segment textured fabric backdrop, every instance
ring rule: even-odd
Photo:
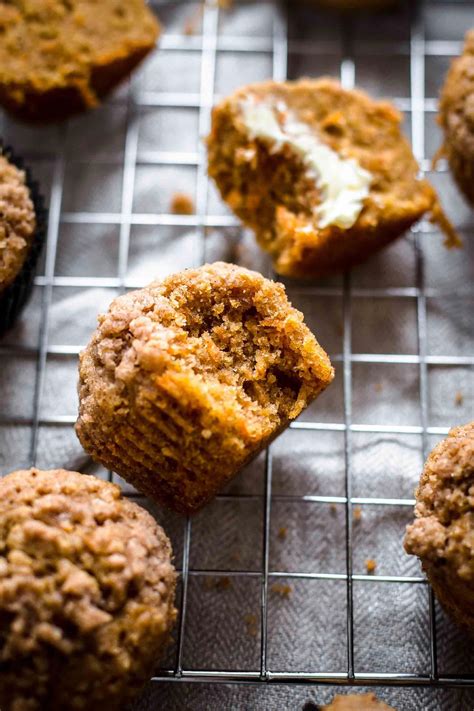
[[[200,3],[166,3],[158,7],[167,29],[162,46],[135,76],[132,89],[135,100],[127,109],[127,86],[96,112],[70,121],[66,128],[32,129],[3,120],[3,136],[28,158],[47,196],[62,168],[56,155],[64,155],[64,175],[53,289],[38,285],[19,325],[0,341],[0,472],[30,465],[38,343],[44,292],[49,307],[46,364],[39,416],[36,464],[42,468],[61,467],[108,474],[90,464],[75,436],[77,350],[87,342],[97,316],[120,290],[119,275],[128,289],[205,260],[226,259],[270,274],[268,261],[247,232],[241,231],[209,185],[206,212],[214,223],[221,219],[229,226],[206,228],[204,237],[191,218],[181,224],[153,224],[169,211],[170,198],[176,190],[195,194],[199,174],[199,99],[201,76]],[[344,433],[291,429],[272,445],[273,474],[269,564],[271,576],[268,601],[268,668],[273,671],[346,672],[346,581],[290,579],[284,573],[346,573],[345,505],[302,501],[304,495],[343,497],[345,492]],[[265,456],[261,455],[224,493],[242,496],[218,498],[193,519],[187,613],[182,661],[184,669],[260,670],[260,593],[263,547]],[[420,235],[427,293],[427,356],[473,356],[474,268],[473,213],[465,206],[447,171],[432,175],[450,215],[465,237],[464,251],[447,253],[437,230],[425,225]],[[354,582],[354,666],[359,673],[388,672],[429,673],[428,589],[424,584]],[[418,355],[416,294],[417,266],[413,235],[409,235],[352,273],[352,353]],[[154,682],[130,709],[301,709],[307,701],[327,702],[337,690],[330,687],[179,684]],[[216,53],[214,93],[220,96],[242,83],[271,77],[274,2],[245,2],[219,13],[219,37],[228,47]],[[376,20],[363,14],[352,23],[357,83],[377,95],[395,97],[407,108],[410,94],[409,25],[407,13],[398,11]],[[354,497],[411,498],[422,467],[422,435],[353,432],[351,458]],[[394,364],[354,362],[352,372],[352,421],[357,425],[421,426],[418,363]],[[341,359],[343,328],[342,277],[316,285],[326,289],[316,295],[297,283],[288,283],[288,293],[334,361],[339,374],[330,389],[302,415],[300,420],[343,425],[344,409]],[[365,505],[354,527],[353,572],[365,575],[367,558],[375,558],[379,575],[419,576],[419,563],[402,552],[403,530],[413,515],[410,507]],[[341,60],[340,28],[336,16],[290,3],[288,76],[338,74]],[[428,366],[428,426],[445,428],[474,418],[474,379],[472,365]],[[474,708],[474,692],[419,689],[380,689],[378,694],[401,711],[454,711]],[[439,674],[474,673],[474,645],[437,610]],[[427,40],[459,42],[473,15],[467,4],[428,3],[424,14]],[[132,209],[136,218],[131,226],[126,264],[120,249],[120,219],[127,120],[138,138]],[[182,565],[184,519],[137,498],[157,515],[173,542],[177,567]],[[450,57],[427,56],[425,94],[434,102]],[[425,168],[440,143],[433,112],[426,114]],[[388,44],[375,58],[367,48],[374,35]],[[364,295],[363,290],[394,289],[391,298]],[[258,52],[238,52],[239,44],[253,37]],[[161,666],[172,670],[177,657],[174,645]],[[179,39],[188,20],[198,34]],[[391,55],[393,42],[401,42],[405,53]],[[310,51],[320,40],[327,43],[327,51]],[[408,134],[412,119],[407,111],[405,125]],[[195,571],[224,571],[220,576]],[[182,40],[191,50],[176,48]],[[430,436],[430,447],[442,437]],[[228,49],[233,37],[236,51]]]

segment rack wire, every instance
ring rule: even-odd
[[[196,567],[192,563],[193,520],[186,520],[179,536],[181,585],[176,644],[169,665],[154,678],[154,682],[269,683],[457,687],[474,687],[474,665],[465,673],[444,673],[438,669],[437,607],[422,575],[360,574],[354,569],[354,507],[391,507],[409,511],[414,504],[412,497],[354,496],[354,437],[360,435],[415,436],[421,438],[423,457],[427,455],[433,440],[448,433],[448,424],[431,425],[429,368],[464,368],[473,387],[474,357],[471,339],[461,353],[429,352],[428,299],[457,298],[463,300],[472,325],[473,289],[469,280],[445,287],[425,283],[424,237],[435,229],[423,221],[407,241],[414,253],[415,275],[413,284],[400,286],[357,286],[348,272],[342,280],[320,285],[289,285],[290,297],[313,299],[332,297],[342,299],[342,350],[331,355],[343,384],[343,421],[328,421],[315,417],[301,419],[291,425],[292,432],[337,433],[343,438],[344,490],[341,495],[276,493],[273,488],[273,446],[265,453],[263,493],[224,492],[217,500],[262,503],[261,565],[253,569]],[[123,156],[111,152],[101,155],[101,162],[117,168],[122,174],[121,207],[115,212],[64,209],[64,187],[69,158],[67,147],[70,123],[56,129],[54,151],[28,147],[26,158],[52,166],[48,232],[43,272],[36,277],[39,325],[36,343],[6,337],[0,344],[0,362],[7,363],[26,356],[36,359],[31,415],[0,412],[0,428],[27,427],[30,434],[25,464],[37,464],[41,430],[46,427],[70,429],[76,418],[71,414],[45,413],[47,363],[52,358],[73,362],[82,346],[51,339],[51,313],[55,289],[60,287],[81,289],[99,288],[109,290],[111,295],[146,283],[128,275],[132,230],[140,226],[182,228],[192,231],[198,246],[196,263],[208,260],[208,232],[215,229],[239,229],[239,222],[230,214],[212,214],[203,142],[192,152],[141,149],[140,142],[140,119],[148,108],[183,108],[196,110],[199,137],[208,134],[211,107],[219,97],[215,90],[217,59],[226,53],[252,57],[256,52],[271,58],[273,79],[282,80],[287,77],[289,56],[338,57],[341,84],[349,88],[356,84],[358,56],[351,16],[330,14],[338,22],[339,38],[311,40],[288,34],[288,17],[294,6],[270,0],[272,36],[235,36],[220,31],[220,8],[211,0],[202,5],[202,28],[193,35],[165,33],[159,45],[164,52],[200,54],[200,79],[199,92],[149,91],[136,81],[111,101],[127,113]],[[269,654],[269,596],[272,583],[281,579],[291,581],[338,581],[345,586],[345,665],[337,670],[275,669]],[[189,620],[190,580],[209,577],[254,580],[259,587],[258,663],[249,668],[207,668],[204,664],[186,665],[185,647]],[[359,671],[355,651],[355,618],[357,605],[354,590],[354,584],[418,586],[426,590],[429,625],[426,672]],[[345,570],[317,572],[275,569],[272,565],[271,534],[273,508],[278,502],[316,504],[345,507]],[[425,121],[436,112],[436,96],[426,96],[425,66],[428,58],[456,56],[461,50],[462,39],[426,39],[424,23],[430,8],[443,6],[448,13],[450,2],[426,2],[412,5],[409,37],[364,40],[362,52],[376,62],[380,56],[404,58],[409,64],[409,96],[390,96],[394,103],[411,117],[411,142],[423,171],[431,170],[425,144]],[[354,368],[361,366],[411,366],[417,370],[419,387],[418,423],[379,424],[359,421],[354,412]],[[416,304],[416,349],[411,353],[354,352],[353,308],[356,299],[377,299],[384,305],[394,299]],[[63,225],[113,225],[118,229],[117,276],[65,275],[57,272],[58,246]],[[195,215],[181,216],[164,211],[137,212],[133,201],[139,166],[188,166],[196,170]],[[6,452],[0,461],[5,472],[16,466],[15,456]],[[3,117],[4,133],[15,141],[16,127]],[[74,155],[75,164],[87,163],[90,158]],[[158,14],[173,3],[157,3]],[[442,162],[436,171],[446,174],[447,166]],[[464,231],[473,233],[473,224],[463,224]],[[180,3],[184,7],[194,7],[194,3]],[[467,1],[455,4],[469,8]]]

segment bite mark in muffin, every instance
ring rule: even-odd
[[[214,496],[240,469],[288,425],[332,381],[334,373],[328,357],[304,323],[302,314],[290,305],[283,286],[266,279],[259,274],[230,264],[217,263],[176,274],[113,301],[107,314],[99,317],[99,326],[80,359],[79,414],[76,431],[86,451],[109,468],[114,469],[145,494],[181,512],[192,513]]]

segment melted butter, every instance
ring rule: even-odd
[[[333,225],[345,229],[353,226],[362,210],[364,201],[369,194],[372,175],[353,158],[343,158],[328,146],[320,141],[308,125],[298,120],[281,100],[275,105],[256,100],[251,97],[240,103],[241,115],[251,139],[260,139],[272,144],[272,152],[278,152],[283,146],[287,146],[302,159],[309,177],[314,180],[322,198],[321,203],[314,209],[318,227],[323,228]]]

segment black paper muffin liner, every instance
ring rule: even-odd
[[[30,196],[34,206],[36,221],[35,233],[26,259],[20,271],[12,283],[0,292],[0,336],[13,326],[20,313],[27,302],[32,292],[36,266],[46,238],[47,222],[47,215],[43,197],[39,190],[38,184],[33,178],[30,170],[24,163],[22,158],[14,153],[13,149],[9,146],[5,146],[0,139],[0,154],[6,157],[8,161],[25,172],[25,181],[30,193]]]

